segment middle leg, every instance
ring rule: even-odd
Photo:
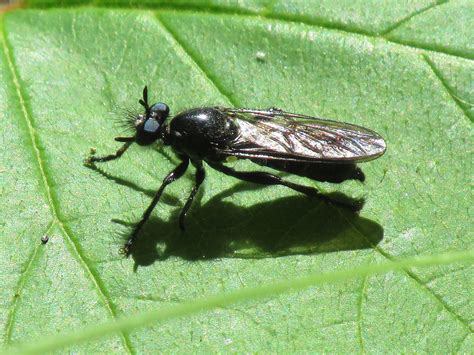
[[[179,219],[179,225],[180,229],[184,231],[185,228],[184,221],[187,213],[200,186],[205,178],[205,172],[202,161],[194,162],[192,163],[196,168],[195,180],[195,184],[180,214]]]
[[[145,223],[149,218],[153,210],[156,206],[166,186],[183,176],[188,167],[189,163],[189,157],[182,157],[183,161],[172,171],[165,177],[162,184],[159,189],[156,193],[152,201],[144,213],[141,219],[135,226],[130,237],[126,243],[123,249],[126,255],[130,255],[130,250],[133,244],[136,240],[139,232]]]

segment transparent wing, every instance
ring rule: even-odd
[[[374,159],[382,155],[386,149],[386,144],[383,138],[375,132],[360,126],[286,112],[276,109],[262,110],[218,108],[233,119],[240,128],[240,134],[228,147],[220,150],[221,154],[240,157],[276,160],[303,161],[313,162],[317,161],[330,162],[361,162]]]

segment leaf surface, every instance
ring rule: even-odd
[[[384,2],[383,7],[356,0],[348,7],[328,0],[312,7],[303,2],[176,2],[148,2],[135,9],[133,2],[103,2],[92,7],[48,8],[55,3],[30,1],[30,5],[45,9],[22,9],[3,15],[0,64],[0,100],[2,120],[0,164],[1,191],[0,250],[1,280],[0,337],[6,345],[75,329],[142,311],[179,304],[184,301],[317,272],[330,272],[407,257],[473,249],[472,210],[472,127],[474,94],[473,79],[472,2]],[[87,353],[93,351],[145,352],[160,351],[188,352],[323,351],[331,352],[468,351],[473,348],[473,267],[458,264],[395,272],[316,287],[262,301],[239,304],[94,341],[67,350]],[[360,218],[279,187],[262,188],[228,178],[208,168],[205,185],[188,217],[187,230],[183,235],[177,227],[177,217],[192,185],[194,169],[170,187],[147,224],[137,251],[129,260],[117,255],[128,223],[138,220],[166,173],[178,162],[170,149],[133,147],[117,162],[104,164],[98,172],[81,165],[91,146],[101,155],[119,148],[113,137],[122,133],[114,124],[122,108],[139,109],[137,102],[146,83],[153,101],[166,101],[174,114],[189,107],[216,105],[255,107],[272,107],[359,124],[383,134],[389,146],[383,158],[361,165],[367,177],[364,185],[351,182],[340,185],[316,184],[320,189],[367,197]],[[234,165],[241,170],[263,169],[242,160]],[[300,183],[317,184],[306,179],[284,176]],[[45,233],[51,237],[45,246],[39,240]],[[461,28],[453,19],[464,18]]]

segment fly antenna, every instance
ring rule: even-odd
[[[148,95],[147,86],[145,86],[143,90],[143,99],[140,99],[139,102],[145,109],[146,113],[146,117],[148,117],[150,113],[150,108],[148,104]]]

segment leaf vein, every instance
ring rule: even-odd
[[[231,104],[236,107],[240,106],[236,99],[232,97],[230,93],[226,93],[225,89],[223,87],[215,77],[208,71],[202,61],[198,59],[198,56],[194,54],[192,50],[186,46],[184,44],[178,37],[176,33],[166,26],[164,22],[160,19],[158,14],[155,14],[155,18],[156,20],[167,34],[170,36],[176,45],[181,51],[185,53],[192,63],[204,76],[211,85]]]
[[[448,55],[454,57],[468,59],[474,59],[472,55],[461,52],[455,49],[451,49],[434,44],[428,45],[414,41],[391,38],[387,38],[384,34],[373,33],[355,28],[349,28],[342,25],[314,19],[301,18],[293,15],[277,14],[278,15],[262,12],[236,12],[232,13],[228,11],[221,10],[201,9],[185,10],[177,8],[174,13],[185,14],[183,13],[226,16],[237,16],[241,18],[266,18],[264,19],[279,21],[283,23],[293,23],[317,27],[328,30],[340,31],[346,34],[365,36],[371,38],[376,38],[396,45],[400,47],[405,47],[411,50],[420,50]],[[166,12],[169,7],[160,9]],[[167,28],[170,33],[171,31],[169,28]]]
[[[455,57],[469,59],[474,59],[472,55],[461,52],[457,50],[435,45],[434,44],[430,47],[421,43],[416,42],[385,38],[384,35],[390,32],[397,27],[395,24],[393,29],[390,28],[381,34],[375,33],[348,25],[334,23],[323,18],[319,19],[309,19],[296,15],[274,14],[269,13],[267,9],[260,10],[260,11],[240,9],[232,9],[220,8],[216,6],[203,6],[187,3],[185,8],[182,4],[170,2],[160,6],[141,3],[137,8],[141,9],[164,10],[172,10],[176,12],[190,12],[190,10],[196,13],[212,14],[219,15],[229,15],[245,17],[257,17],[289,22],[304,24],[331,30],[336,30],[350,34],[357,34],[370,37],[381,38],[391,43],[417,50],[432,51],[430,52],[441,53]],[[406,21],[413,17],[434,7],[444,4],[443,0],[439,0],[436,4],[424,9],[422,9],[405,18]],[[94,0],[87,3],[89,7],[108,7],[102,3],[98,4],[98,0]],[[132,6],[122,6],[119,4],[114,4],[114,8],[135,8]],[[68,8],[74,8],[74,6],[68,6]]]
[[[394,262],[389,261],[379,264],[370,264],[354,268],[321,274],[319,272],[288,280],[284,280],[236,290],[228,293],[222,293],[215,295],[207,295],[176,305],[154,309],[150,309],[138,314],[130,315],[115,321],[89,326],[64,334],[60,337],[56,336],[43,337],[25,344],[5,349],[7,354],[28,353],[37,354],[37,353],[57,350],[68,345],[77,344],[110,335],[122,330],[133,330],[156,323],[187,316],[228,306],[243,301],[256,301],[279,295],[306,289],[312,286],[341,282],[358,277],[373,275],[379,275],[384,273],[404,270],[408,268],[445,265],[457,262],[472,262],[474,258],[474,250],[459,252],[454,252],[428,256],[400,259]]]
[[[434,290],[429,287],[414,273],[405,268],[402,268],[404,273],[418,284],[420,288],[430,294],[434,300],[438,302],[446,311],[454,316],[467,330],[472,331],[468,320],[465,319],[460,315],[439,296]],[[376,245],[371,242],[369,238],[368,238],[338,209],[336,209],[337,211],[355,231],[363,237],[372,248],[387,260],[392,262],[396,262],[397,258],[391,255]]]
[[[464,114],[467,117],[472,121],[470,122],[474,122],[474,116],[470,114],[470,113],[465,107],[460,104],[460,99],[454,94],[452,89],[451,89],[446,81],[443,77],[440,72],[436,67],[434,63],[429,59],[427,55],[423,54],[422,56],[424,60],[428,65],[433,73],[441,83],[444,88],[449,95],[454,101],[458,107]]]
[[[39,146],[37,134],[25,101],[25,96],[22,92],[18,73],[13,60],[12,54],[6,39],[4,22],[2,20],[0,31],[0,40],[4,56],[11,74],[16,93],[21,109],[22,115],[28,127],[28,132],[41,177],[44,190],[53,220],[53,225],[55,221],[63,233],[72,250],[95,286],[98,294],[113,319],[117,318],[112,301],[107,295],[101,284],[98,276],[93,273],[91,268],[82,254],[75,240],[66,230],[57,213],[57,207],[54,201],[51,189],[51,183],[48,178],[45,166]],[[132,349],[129,338],[124,332],[120,332],[123,345],[127,352],[132,353]],[[34,258],[36,253],[31,256]]]
[[[37,260],[41,246],[41,243],[36,243],[36,245],[28,260],[26,267],[21,274],[16,287],[15,292],[15,296],[12,304],[10,307],[6,322],[5,339],[5,344],[10,344],[12,335],[13,327],[15,321],[15,317],[18,309],[19,298],[33,266]],[[52,228],[54,224],[53,222],[50,222],[45,233],[43,233],[47,235]]]
[[[411,20],[415,17],[420,15],[441,5],[445,4],[450,0],[441,0],[433,3],[425,7],[415,11],[402,19],[396,22],[379,34],[381,36],[385,36],[394,31],[410,20]]]

